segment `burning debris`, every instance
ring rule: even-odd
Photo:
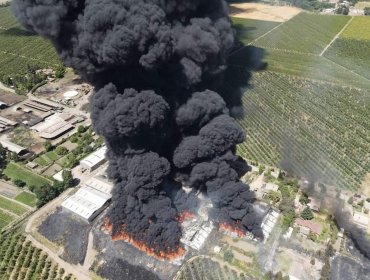
[[[37,32],[52,41],[65,64],[74,68],[96,88],[91,100],[93,126],[96,132],[104,136],[108,149],[109,177],[116,181],[109,215],[109,227],[113,238],[126,240],[157,257],[168,258],[181,252],[180,239],[182,232],[179,222],[183,211],[196,207],[197,197],[192,192],[206,192],[211,199],[214,207],[209,215],[215,222],[241,232],[250,231],[261,237],[260,222],[253,210],[254,196],[247,186],[239,181],[239,170],[246,170],[245,166],[235,154],[235,145],[245,140],[244,132],[230,115],[228,107],[221,95],[227,100],[234,100],[221,91],[215,92],[223,88],[222,79],[226,68],[226,56],[234,44],[234,35],[227,14],[227,6],[223,0],[94,0],[86,1],[14,0],[12,6],[16,17],[27,28]],[[190,194],[177,187],[178,178],[193,190]]]

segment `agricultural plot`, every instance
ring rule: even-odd
[[[29,211],[30,209],[23,204],[0,195],[0,230],[6,226],[11,222],[18,219],[21,216]]]
[[[277,29],[255,42],[255,45],[260,47],[292,51],[303,53],[316,54],[320,54],[323,49],[328,45],[335,36],[346,24],[350,19],[350,17],[344,16],[328,16],[304,13],[300,13],[300,14],[291,19],[277,28]]]
[[[236,31],[238,39],[239,38],[241,38],[242,43],[247,44],[251,43],[251,42],[269,31],[281,23],[277,22],[267,21],[247,19],[233,17],[232,20],[233,26]]]
[[[47,184],[51,184],[51,181],[45,178],[30,171],[24,167],[16,163],[12,162],[10,162],[4,171],[4,174],[13,180],[13,181],[18,179],[26,183],[27,185],[28,186],[41,187]]]
[[[185,264],[181,271],[181,275],[177,278],[180,280],[192,280],[203,279],[222,280],[226,279],[235,280],[246,280],[250,278],[244,275],[245,274],[240,274],[236,271],[230,268],[226,265],[222,267],[219,263],[208,258],[197,258],[192,261]]]
[[[47,166],[51,164],[60,158],[54,151],[52,151],[44,154],[34,160],[36,163],[42,166]]]
[[[368,17],[354,17],[351,23],[344,31],[341,35],[340,38],[347,39],[364,40],[369,41],[370,39],[370,18]]]
[[[271,72],[263,72],[255,74],[252,80],[252,86],[243,97],[245,117],[240,123],[247,133],[247,141],[238,147],[239,154],[250,160],[272,165],[278,166],[299,176],[342,188],[357,189],[360,185],[366,173],[370,171],[370,156],[368,152],[370,148],[370,121],[368,117],[370,112],[369,91],[329,84]]]
[[[294,53],[277,50],[268,50],[265,58],[268,64],[266,68],[270,71],[293,75],[300,77],[333,83],[345,86],[349,86],[366,89],[370,89],[370,81],[365,76],[354,73],[340,65],[324,57],[314,55]]]
[[[7,75],[23,73],[26,70],[28,65],[37,65],[40,67],[53,67],[59,63],[58,57],[51,43],[40,37],[21,28],[12,15],[9,7],[0,7],[0,65],[2,66],[0,69],[0,77]]]
[[[335,40],[328,50],[324,54],[327,58],[353,71],[370,79],[370,47],[369,49],[370,41],[370,18],[366,17],[354,17],[351,23],[344,31],[339,38]]]
[[[6,280],[10,279],[19,280],[48,279],[52,280],[59,279],[67,280],[74,279],[72,275],[67,275],[63,269],[62,269],[54,262],[40,249],[33,246],[31,242],[25,240],[25,236],[19,233],[5,233],[0,235],[0,280]]]
[[[15,200],[20,202],[31,207],[36,207],[37,199],[35,195],[31,193],[24,191],[15,197]]]

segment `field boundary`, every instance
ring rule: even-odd
[[[330,47],[339,37],[350,24],[353,21],[354,17],[352,16],[351,18],[341,30],[336,34],[332,40],[324,49],[320,54],[319,56],[323,56],[324,54]]]
[[[19,205],[28,209],[28,210],[32,210],[32,207],[31,207],[20,202],[15,200],[16,199],[11,199],[2,195],[0,195],[0,197],[7,200],[11,202],[13,202]]]
[[[273,28],[260,36],[252,41],[253,42],[248,43],[247,46],[250,46],[251,45],[260,39],[264,37],[273,31],[278,28],[282,25],[288,21],[284,21],[286,22],[283,22]]]
[[[340,64],[339,64],[336,62],[324,56],[321,57],[332,63],[356,75],[359,77],[360,77],[370,82],[370,79],[369,79],[354,71]]]
[[[240,51],[241,51],[247,47],[252,45],[258,40],[262,38],[270,33],[288,21],[284,21],[286,22],[281,22],[281,23],[274,27],[270,30],[261,35],[257,38],[247,44],[236,50],[230,54],[228,55],[231,56],[239,52]]]
[[[13,53],[5,51],[0,51],[2,53],[6,55],[11,55],[16,57],[20,57],[28,60],[37,61],[45,64],[49,64],[49,62],[39,59],[35,58],[28,57],[26,56]],[[57,64],[51,64],[49,65],[53,65],[57,66]]]

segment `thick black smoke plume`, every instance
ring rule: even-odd
[[[352,219],[351,214],[342,210],[342,207],[337,207],[337,208],[334,215],[335,221],[339,227],[344,229],[344,230],[349,236],[353,242],[353,243],[360,253],[364,256],[369,260],[370,260],[370,241],[367,235],[366,231],[359,227],[351,221]]]
[[[248,187],[240,182],[236,167],[240,167],[240,159],[235,156],[235,145],[245,140],[244,133],[229,113],[226,103],[215,90],[222,87],[223,76],[226,68],[226,57],[234,44],[234,36],[227,13],[227,7],[224,0],[21,0],[14,0],[12,5],[15,15],[24,26],[50,39],[65,63],[75,69],[86,79],[94,85],[96,90],[91,99],[93,125],[96,132],[104,136],[109,152],[109,176],[116,181],[109,217],[113,225],[113,235],[123,231],[135,240],[151,246],[156,251],[173,252],[179,245],[181,230],[177,220],[180,211],[185,209],[184,205],[194,205],[195,193],[187,194],[177,187],[175,180],[181,179],[184,184],[207,193],[215,205],[212,216],[217,222],[252,231],[256,234],[261,234],[252,206],[254,198]]]

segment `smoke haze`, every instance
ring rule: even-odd
[[[110,210],[108,215],[113,227],[113,235],[118,234],[123,230],[130,237],[151,247],[157,252],[171,252],[180,246],[181,228],[177,221],[180,212],[197,206],[195,193],[198,189],[207,192],[214,205],[211,215],[217,223],[225,223],[261,236],[260,222],[253,211],[254,196],[247,186],[239,182],[239,172],[247,167],[235,154],[235,146],[245,140],[244,132],[229,114],[230,110],[240,113],[240,92],[235,94],[225,89],[223,78],[228,77],[226,57],[235,44],[234,35],[227,13],[226,3],[221,0],[69,0],[14,0],[11,7],[19,21],[26,27],[51,40],[65,64],[75,69],[96,88],[91,100],[93,127],[97,133],[104,136],[108,149],[109,177],[116,181]],[[179,186],[176,179],[193,188],[193,193],[186,194]]]

